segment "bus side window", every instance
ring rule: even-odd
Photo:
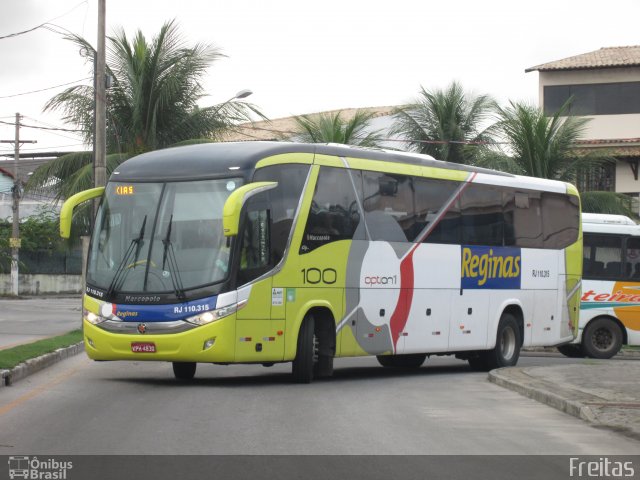
[[[627,239],[625,261],[626,259],[626,268],[627,278],[630,278],[636,281],[640,281],[640,238],[634,238],[632,237]]]
[[[461,198],[462,224],[462,243],[466,245],[476,245],[503,246],[503,227],[504,223],[502,207],[502,190],[498,187],[481,184],[470,184],[463,192]]]
[[[308,253],[326,244],[342,240],[355,239],[360,223],[360,204],[357,199],[354,187],[358,189],[358,195],[361,195],[362,183],[362,175],[360,171],[322,166],[320,170],[299,253],[303,254]]]
[[[309,165],[303,164],[284,164],[264,167],[256,170],[252,182],[267,181],[273,181],[278,182],[278,186],[268,192],[270,215],[270,238],[272,261],[275,266],[284,257],[296,212],[309,170]]]
[[[584,246],[583,253],[584,257],[583,268],[583,276],[588,279],[619,279],[622,275],[622,237],[615,235],[603,235],[584,233]]]
[[[393,242],[405,242],[413,240],[414,230],[413,225],[415,221],[412,179],[408,176],[394,175],[364,171],[363,176],[363,187],[365,222],[372,241],[379,240]]]
[[[436,219],[448,201],[452,198],[461,183],[453,181],[424,178],[414,178],[416,223],[415,228],[415,239],[427,243],[459,243],[460,235],[460,215],[459,202],[456,200],[449,210],[426,238],[422,238],[428,229]]]
[[[543,237],[543,242],[544,248],[555,249],[560,249],[565,248],[575,242],[578,239],[580,216],[578,200],[576,196],[547,192],[543,192],[542,197]]]
[[[506,222],[511,224],[506,229],[509,236],[513,230],[513,238],[506,237],[506,244],[526,248],[543,248],[543,237],[540,192],[531,191],[529,192],[523,192],[515,191],[513,197],[509,196],[509,200],[504,206],[504,213]]]
[[[251,281],[268,272],[273,266],[271,259],[270,216],[270,210],[266,208],[264,200],[266,192],[263,194],[259,194],[248,202],[244,221],[241,233],[242,242],[240,249],[240,267],[238,273],[238,284],[242,285]]]

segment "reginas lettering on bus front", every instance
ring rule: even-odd
[[[461,288],[466,289],[488,288],[495,289],[519,289],[521,282],[521,253],[519,248],[483,247],[463,246],[462,250],[461,263]]]

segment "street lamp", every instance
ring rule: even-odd
[[[217,114],[224,106],[233,101],[238,99],[242,99],[247,97],[253,94],[253,91],[249,89],[245,89],[238,91],[235,95],[219,105],[215,110],[213,114]]]
[[[248,89],[243,89],[236,93],[236,95],[231,99],[229,101],[237,99],[242,99],[247,97],[253,94],[252,90]]]

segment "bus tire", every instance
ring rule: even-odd
[[[484,368],[486,371],[498,368],[515,366],[519,358],[520,350],[522,343],[519,326],[514,316],[509,313],[503,313],[499,323],[496,335],[496,344],[494,348],[481,353],[481,358],[483,358],[485,364]]]
[[[392,368],[403,368],[412,369],[421,367],[426,359],[427,354],[405,354],[403,355],[379,355],[376,357],[378,361],[383,367]]]
[[[606,359],[610,358],[618,353],[622,345],[623,336],[621,328],[614,320],[607,318],[597,318],[588,324],[583,333],[582,342],[582,350],[589,358]]]
[[[563,355],[569,358],[583,358],[585,355],[581,347],[581,345],[577,344],[567,344],[556,347],[559,352]]]
[[[333,363],[334,357],[330,355],[324,355],[320,354],[318,357],[318,360],[315,366],[314,376],[318,378],[330,378],[333,374]]]
[[[191,380],[194,378],[197,364],[194,362],[172,362],[174,375],[176,379],[185,381],[187,380]]]
[[[314,366],[317,360],[317,339],[315,335],[315,322],[313,316],[307,315],[303,321],[298,336],[296,356],[292,363],[292,376],[295,383],[311,383],[314,375]]]

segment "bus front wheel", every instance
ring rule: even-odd
[[[620,326],[614,321],[608,318],[598,318],[589,323],[584,331],[582,341],[582,348],[584,353],[591,358],[603,359],[607,359],[612,357],[618,353],[622,345],[622,332]]]
[[[299,332],[297,346],[296,356],[292,364],[292,376],[295,383],[309,383],[313,380],[314,374],[314,367],[318,360],[318,340],[315,334],[315,322],[312,315],[307,315],[303,322]]]
[[[173,362],[173,370],[175,378],[179,380],[190,380],[194,378],[196,370],[196,362]]]

